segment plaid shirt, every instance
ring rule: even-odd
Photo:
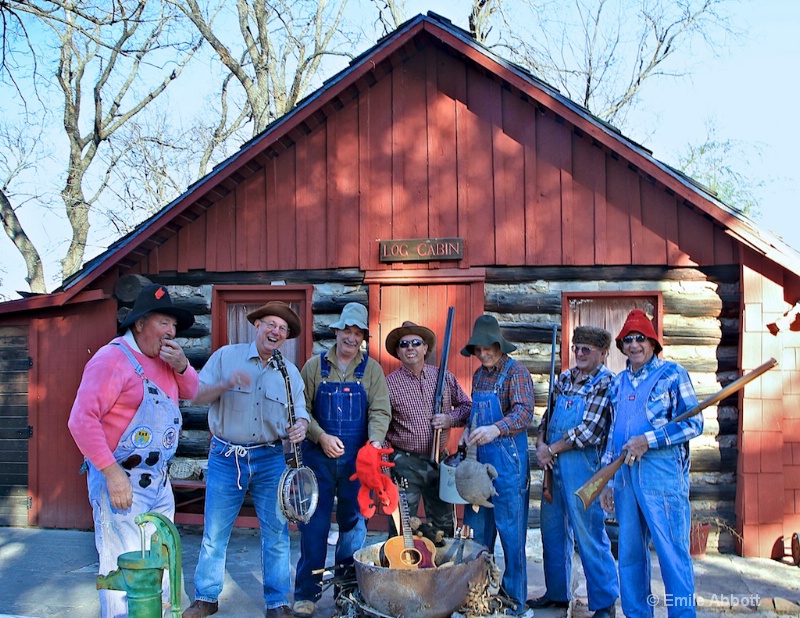
[[[553,402],[561,394],[569,396],[580,396],[585,399],[586,405],[582,421],[576,426],[566,431],[563,437],[566,442],[575,448],[582,449],[588,446],[597,446],[602,444],[612,420],[613,410],[608,392],[614,374],[601,364],[591,374],[580,381],[576,381],[581,371],[576,367],[569,369],[561,374],[553,390]],[[546,436],[548,418],[545,416],[539,428],[540,435]],[[591,389],[589,385],[601,371],[605,373]],[[555,409],[552,403],[550,409]]]
[[[498,394],[500,401],[501,408],[505,413],[504,418],[495,423],[502,436],[512,436],[522,431],[526,431],[533,419],[534,403],[534,394],[532,378],[529,371],[521,362],[515,361],[506,376],[502,389]],[[482,366],[476,370],[473,376],[473,397],[475,391],[493,391],[495,386],[507,364],[513,360],[504,353],[499,362],[493,367],[488,369]]]
[[[703,432],[703,414],[699,413],[677,424],[669,421],[697,405],[698,401],[690,377],[684,368],[679,364],[661,359],[655,356],[634,374],[631,370],[629,361],[625,371],[617,375],[609,388],[608,395],[612,402],[617,402],[622,376],[626,374],[634,387],[638,387],[652,372],[666,365],[666,367],[660,379],[649,396],[645,411],[649,422],[653,425],[654,429],[644,433],[650,448],[663,448],[687,442]],[[603,458],[603,464],[611,463],[614,457],[613,448],[613,441],[609,440]],[[613,433],[614,427],[613,422],[609,433]]]
[[[435,389],[439,371],[437,367],[425,364],[419,378],[403,365],[386,377],[392,412],[392,419],[386,437],[394,448],[426,456],[430,455],[433,436],[431,418],[433,414]],[[471,410],[471,401],[458,382],[453,374],[448,371],[445,375],[445,381],[443,394],[442,413],[451,415],[452,427],[464,426],[468,420]],[[440,449],[445,446],[450,432],[445,430],[441,432]]]

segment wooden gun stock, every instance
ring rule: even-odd
[[[719,402],[741,389],[748,383],[779,364],[772,358],[757,368],[735,380],[715,394],[709,397],[694,407],[675,418],[669,423],[679,423],[699,413],[706,408]],[[574,493],[582,500],[585,510],[596,499],[606,485],[623,464],[626,453],[624,452],[610,464],[602,468]]]

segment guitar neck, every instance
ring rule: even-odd
[[[408,503],[406,498],[405,491],[402,489],[398,491],[399,496],[400,512],[401,518],[402,534],[405,548],[414,548],[415,546],[411,529]]]

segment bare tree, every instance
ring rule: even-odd
[[[85,253],[90,226],[90,213],[107,187],[119,158],[113,156],[107,159],[105,169],[96,169],[100,150],[112,141],[115,134],[161,94],[179,75],[200,44],[200,40],[173,40],[173,22],[176,16],[155,0],[115,0],[104,7],[67,2],[43,0],[39,2],[12,2],[13,17],[24,31],[34,29],[45,38],[48,31],[54,36],[59,57],[53,76],[63,99],[63,129],[69,144],[69,151],[63,169],[65,178],[60,194],[71,230],[71,241],[61,261],[63,277],[69,276],[81,267]],[[41,261],[18,218],[3,216],[4,229],[28,263],[29,278],[41,268]],[[39,278],[30,280],[39,292]]]
[[[519,0],[524,9],[520,14],[504,11],[504,45],[514,60],[527,67],[536,75],[558,87],[566,96],[582,105],[600,118],[622,126],[628,109],[635,105],[644,83],[656,77],[684,75],[685,71],[669,61],[678,50],[686,52],[692,45],[702,43],[716,50],[721,45],[717,35],[734,34],[723,11],[726,0],[573,0],[570,8],[559,1]],[[533,24],[530,28],[520,30],[519,24]]]
[[[405,20],[405,0],[372,0],[378,11],[378,15],[375,24],[380,29],[382,37],[397,29]]]
[[[235,0],[236,15],[230,17],[224,10],[225,2],[215,7],[203,9],[197,0],[167,0],[183,11],[218,56],[221,62],[242,87],[253,122],[253,135],[262,132],[267,125],[293,108],[308,91],[318,75],[323,59],[332,56],[353,57],[352,51],[345,51],[342,19],[348,0],[272,0]],[[235,16],[237,30],[235,38],[226,36],[234,30],[232,23]]]
[[[471,12],[469,16],[469,32],[479,43],[486,43],[492,28],[491,23],[494,16],[502,7],[503,0],[473,0],[473,4]]]

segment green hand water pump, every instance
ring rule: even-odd
[[[162,514],[149,512],[135,516],[135,521],[141,529],[142,550],[124,553],[117,558],[119,569],[104,576],[100,575],[97,579],[97,588],[122,591],[127,594],[128,612],[129,618],[162,618],[162,588],[163,572],[165,568],[169,570],[171,611],[173,618],[179,618],[181,614],[180,602],[181,594],[181,543],[179,534],[173,523]],[[150,549],[146,551],[146,538],[145,527],[147,523],[153,524],[157,531],[151,536]]]

